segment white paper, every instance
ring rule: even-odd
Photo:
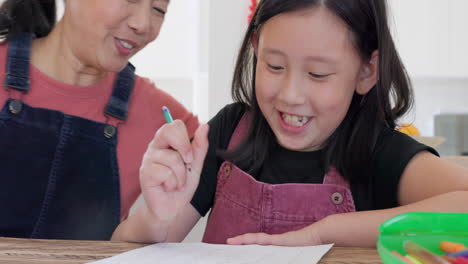
[[[157,263],[172,264],[185,264],[189,263],[198,264],[247,264],[251,263],[262,264],[286,263],[303,264],[316,264],[331,248],[333,244],[317,246],[301,247],[288,247],[270,246],[248,245],[237,246],[227,245],[217,245],[202,243],[160,243],[133,250],[105,259],[92,263],[95,264],[125,264],[129,263],[142,264],[153,264]]]

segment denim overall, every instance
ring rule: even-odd
[[[120,192],[118,163],[116,158],[117,128],[109,124],[101,123],[53,110],[32,107],[19,100],[10,98],[6,101],[0,115],[0,236],[31,238],[56,239],[109,240],[116,226],[120,223]],[[29,59],[33,36],[29,34],[21,34],[9,42],[6,76],[4,86],[10,92],[14,89],[20,91],[23,97],[27,95],[29,88]],[[103,113],[109,118],[116,118],[123,122],[127,117],[128,105],[135,79],[134,68],[129,64],[116,78],[112,95]]]
[[[230,162],[225,161],[221,166],[218,172],[218,179],[214,205],[208,220],[203,239],[205,243],[224,244],[228,238],[248,233],[256,233],[261,232],[271,234],[278,234],[303,228],[331,214],[351,212],[356,210],[348,182],[333,168],[324,176],[324,184],[269,184],[257,181],[250,175],[240,169]],[[231,138],[228,149],[232,149],[240,143],[248,131],[248,115],[244,113]]]

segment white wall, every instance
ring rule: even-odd
[[[210,21],[209,25],[210,33],[209,39],[210,43],[209,64],[210,71],[209,80],[209,94],[208,96],[210,105],[209,109],[209,113],[212,118],[221,108],[232,101],[230,94],[232,77],[238,51],[240,47],[243,36],[247,27],[250,1],[246,0],[210,0]]]
[[[408,117],[404,118],[402,122],[413,121],[423,135],[430,136],[434,135],[434,114],[449,112],[468,112],[468,58],[468,34],[465,29],[468,24],[468,17],[464,14],[468,7],[468,0],[447,0],[443,1],[431,0],[390,0],[391,8],[394,19],[394,37],[402,59],[408,70],[413,81],[415,93],[415,109]]]
[[[468,76],[468,54],[465,50],[468,45],[468,35],[465,29],[468,24],[468,19],[465,14],[468,7],[468,1],[464,0],[446,0],[442,1],[434,0],[390,0],[392,10],[396,27],[394,31],[400,53],[411,75],[417,77],[461,77]]]
[[[189,109],[200,115],[200,120],[207,121],[209,117],[207,113],[207,103],[199,102],[202,100],[198,95],[208,88],[208,69],[207,65],[208,57],[203,55],[207,53],[208,46],[207,43],[207,30],[208,21],[205,17],[208,0],[202,0],[198,1],[190,0],[173,0],[170,5],[159,37],[133,58],[130,60],[137,66],[137,73],[143,76],[153,79],[158,87],[170,93],[180,101]]]

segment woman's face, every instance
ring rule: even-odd
[[[170,0],[66,0],[63,22],[66,41],[73,54],[84,66],[103,71],[112,71],[117,72],[124,68],[130,58],[155,39],[159,34]]]

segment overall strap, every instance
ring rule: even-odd
[[[124,121],[128,118],[128,109],[129,103],[134,86],[135,80],[136,79],[134,71],[135,71],[135,67],[129,63],[118,75],[114,84],[112,95],[105,109],[105,114],[109,115]]]
[[[19,33],[16,37],[9,42],[7,61],[6,74],[4,83],[6,87],[18,90],[24,93],[28,92],[30,87],[29,74],[30,61],[31,47],[32,40],[35,38],[33,34],[27,33]]]
[[[230,150],[234,148],[238,145],[244,140],[247,135],[249,127],[250,115],[250,113],[246,111],[241,118],[236,127],[232,135],[228,146],[228,150]]]

